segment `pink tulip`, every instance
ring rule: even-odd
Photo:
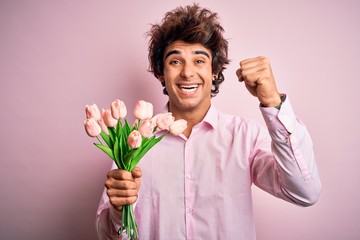
[[[161,114],[157,117],[156,123],[157,127],[161,130],[167,130],[174,121],[174,117],[173,117],[171,112],[167,112],[169,113]]]
[[[101,129],[105,134],[109,135],[109,133],[108,128],[104,122],[103,118],[102,120],[101,118],[98,122],[99,126],[100,124]]]
[[[157,114],[151,118],[152,124],[155,128],[157,126],[156,122],[157,124],[157,120],[159,116],[164,115],[161,113],[159,114]],[[160,131],[161,130],[157,127],[155,131],[156,132]]]
[[[173,124],[170,125],[169,130],[170,133],[176,136],[181,134],[187,127],[187,121],[183,119],[180,119],[175,121],[174,120]]]
[[[134,110],[134,114],[135,118],[142,120],[146,119],[150,119],[153,115],[153,106],[151,103],[141,100],[139,100],[136,104]]]
[[[127,113],[126,105],[125,105],[123,101],[121,101],[118,99],[117,99],[111,103],[111,113],[113,117],[114,118],[118,120],[120,119],[124,119],[126,117]]]
[[[127,140],[128,144],[131,148],[139,148],[141,145],[142,141],[142,137],[139,131],[135,130],[133,130],[129,135]]]
[[[85,110],[86,116],[88,119],[92,118],[97,121],[101,119],[101,114],[99,109],[96,104],[91,104],[93,105],[86,105]]]
[[[111,113],[110,109],[104,110],[103,108],[102,110],[102,117],[104,122],[106,126],[111,127],[115,127],[117,125],[118,121],[118,120],[113,118]]]
[[[90,137],[97,137],[101,132],[101,128],[99,124],[97,123],[95,119],[91,118],[84,120],[84,124],[86,132]]]
[[[156,123],[159,116],[163,115],[164,114],[161,113],[157,114],[151,118],[152,122],[153,125],[156,126]]]
[[[153,135],[153,132],[154,126],[151,119],[146,119],[146,121],[145,119],[139,127],[138,130],[143,137],[146,138],[147,138]]]

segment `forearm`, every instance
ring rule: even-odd
[[[97,212],[96,217],[96,229],[100,240],[104,240],[117,239],[118,237],[118,232],[117,232],[120,226],[121,222],[121,211],[117,210],[111,206],[108,199],[106,194],[104,190]]]
[[[318,199],[321,188],[320,180],[313,151],[312,141],[304,126],[298,123],[294,132],[290,134],[284,133],[284,135],[279,132],[278,134],[283,136],[272,137],[272,152],[275,158],[281,193],[287,196],[292,201],[297,204],[306,206],[314,204]]]
[[[271,170],[267,171],[263,171],[263,174],[270,174],[275,183],[272,190],[272,194],[299,205],[308,206],[313,204],[317,201],[321,189],[321,185],[313,151],[313,146],[311,138],[308,132],[302,122],[296,118],[292,110],[290,103],[286,99],[280,110],[275,109],[270,109],[262,110],[264,118],[268,127],[272,142],[271,147],[272,153],[275,160]]]

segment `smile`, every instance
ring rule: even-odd
[[[182,92],[188,93],[192,93],[196,91],[199,86],[198,84],[194,84],[192,85],[179,85],[180,88]]]

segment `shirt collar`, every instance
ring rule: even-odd
[[[204,122],[208,124],[213,128],[216,129],[218,120],[218,110],[212,105],[211,105],[202,122]]]
[[[216,129],[216,128],[218,121],[218,115],[219,113],[217,109],[211,104],[210,108],[209,109],[204,118],[199,124],[204,123],[208,124],[208,125],[214,129]],[[163,113],[169,112],[168,109],[168,102],[163,108],[161,111]]]

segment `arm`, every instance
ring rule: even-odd
[[[262,189],[278,197],[301,206],[309,206],[314,204],[318,199],[321,189],[321,185],[318,171],[315,160],[311,138],[303,123],[298,119],[295,116],[288,99],[286,99],[279,110],[275,108],[266,108],[262,107],[261,110],[271,138],[271,152],[268,151],[269,141],[259,140],[255,148],[259,149],[253,158],[252,173],[254,183]]]
[[[100,201],[97,212],[96,219],[96,228],[98,235],[99,239],[103,240],[108,239],[115,239],[119,237],[117,232],[121,224],[122,211],[122,206],[135,203],[137,199],[137,194],[140,186],[141,180],[141,171],[139,168],[135,168],[132,173],[122,170],[118,169],[114,169],[108,172],[107,176],[107,180],[105,182],[105,188]]]
[[[292,109],[288,99],[283,102],[279,111],[273,106],[280,106],[281,102],[281,98],[276,86],[269,60],[264,57],[257,57],[240,62],[240,69],[236,72],[240,82],[244,82],[246,87],[250,93],[258,98],[261,104],[261,110],[268,128],[271,139],[271,150],[269,150],[269,142],[266,137],[257,139],[251,166],[253,182],[262,189],[276,196],[296,204],[306,206],[312,205],[317,201],[321,189],[321,185],[313,151],[312,141],[309,134],[301,121],[297,119]]]

